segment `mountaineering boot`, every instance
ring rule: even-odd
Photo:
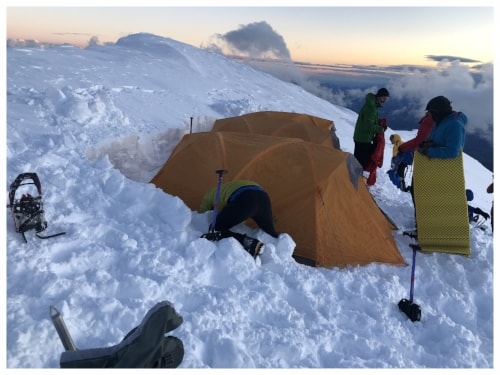
[[[405,235],[409,237],[414,239],[418,239],[418,233],[417,229],[413,229],[415,230],[411,230],[405,231],[404,230],[403,235]]]
[[[406,192],[408,191],[406,185],[404,178],[401,178],[400,176],[400,190],[404,191],[402,192]]]
[[[260,253],[263,246],[263,243],[258,240],[251,237],[245,235],[244,239],[242,240],[242,244],[246,251],[250,253],[254,258],[255,259]]]

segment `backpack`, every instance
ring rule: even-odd
[[[390,179],[396,187],[405,192],[409,192],[409,188],[406,185],[405,179],[409,166],[413,164],[414,155],[413,151],[409,151],[398,154],[391,159],[391,169],[387,173]]]
[[[414,156],[414,152],[412,151],[407,151],[402,154],[402,157],[401,162],[407,165],[408,166],[413,164]]]
[[[60,368],[177,368],[181,363],[184,356],[184,348],[183,343],[179,338],[172,336],[165,336],[166,333],[175,329],[183,323],[183,319],[175,310],[172,304],[166,300],[157,304],[149,310],[139,326],[132,329],[122,340],[119,344],[110,347],[86,349],[66,350],[60,355]]]

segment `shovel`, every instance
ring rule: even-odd
[[[415,271],[416,253],[419,246],[414,244],[410,244],[410,248],[411,246],[413,250],[411,277],[410,300],[402,298],[398,304],[399,309],[407,315],[409,319],[413,322],[420,321],[421,315],[421,310],[420,306],[414,303],[413,302],[414,281],[415,275]]]
[[[204,238],[210,241],[216,241],[221,240],[222,236],[221,232],[215,231],[216,217],[217,219],[220,194],[221,184],[222,186],[223,175],[228,173],[228,170],[220,169],[215,171],[218,175],[215,199],[214,200],[214,205],[213,216],[212,221],[209,227],[209,231],[201,236],[201,238]]]

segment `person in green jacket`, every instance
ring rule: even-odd
[[[364,169],[366,168],[375,147],[374,138],[376,133],[384,132],[387,127],[387,119],[379,119],[378,108],[383,106],[389,97],[389,92],[385,87],[378,90],[377,94],[369,93],[366,95],[365,102],[359,113],[358,118],[356,122],[353,139],[355,144],[354,149],[354,155]]]
[[[263,188],[255,182],[247,180],[236,180],[223,183],[220,187],[218,206],[218,213],[215,219],[215,228],[209,228],[210,231],[214,230],[219,234],[218,239],[233,237],[239,241],[242,245],[254,258],[259,254],[263,244],[258,240],[243,234],[231,231],[232,227],[241,223],[250,218],[256,223],[258,227],[271,236],[277,238],[278,234],[275,229],[270,198]],[[214,209],[214,205],[216,193],[216,188],[212,188],[204,196],[200,205],[199,212],[202,213]]]

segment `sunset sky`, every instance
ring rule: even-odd
[[[217,2],[218,6],[200,6],[203,2],[183,2],[186,6],[182,7],[171,1],[176,6],[154,7],[150,5],[167,2],[141,1],[122,1],[120,6],[113,6],[113,1],[90,1],[44,2],[43,8],[32,2],[8,0],[5,10],[7,22],[6,37],[12,39],[37,40],[41,42],[60,43],[70,43],[84,47],[92,37],[97,37],[100,43],[112,42],[131,33],[146,32],[170,38],[199,47],[209,45],[220,40],[217,35],[226,36],[251,24],[264,23],[271,27],[278,39],[266,41],[271,45],[279,41],[292,60],[319,64],[408,65],[431,65],[435,64],[427,56],[452,56],[478,63],[494,63],[494,12],[493,1],[477,1],[471,6],[459,1],[452,7],[413,6],[397,7],[398,2],[376,2],[387,6],[367,7],[358,2],[322,2],[312,1],[300,6],[231,6],[227,4],[259,4],[259,2]],[[264,4],[277,5],[285,2],[269,1]],[[423,1],[418,4],[437,4]],[[318,6],[327,3],[334,6]],[[267,36],[262,34],[263,41]]]

